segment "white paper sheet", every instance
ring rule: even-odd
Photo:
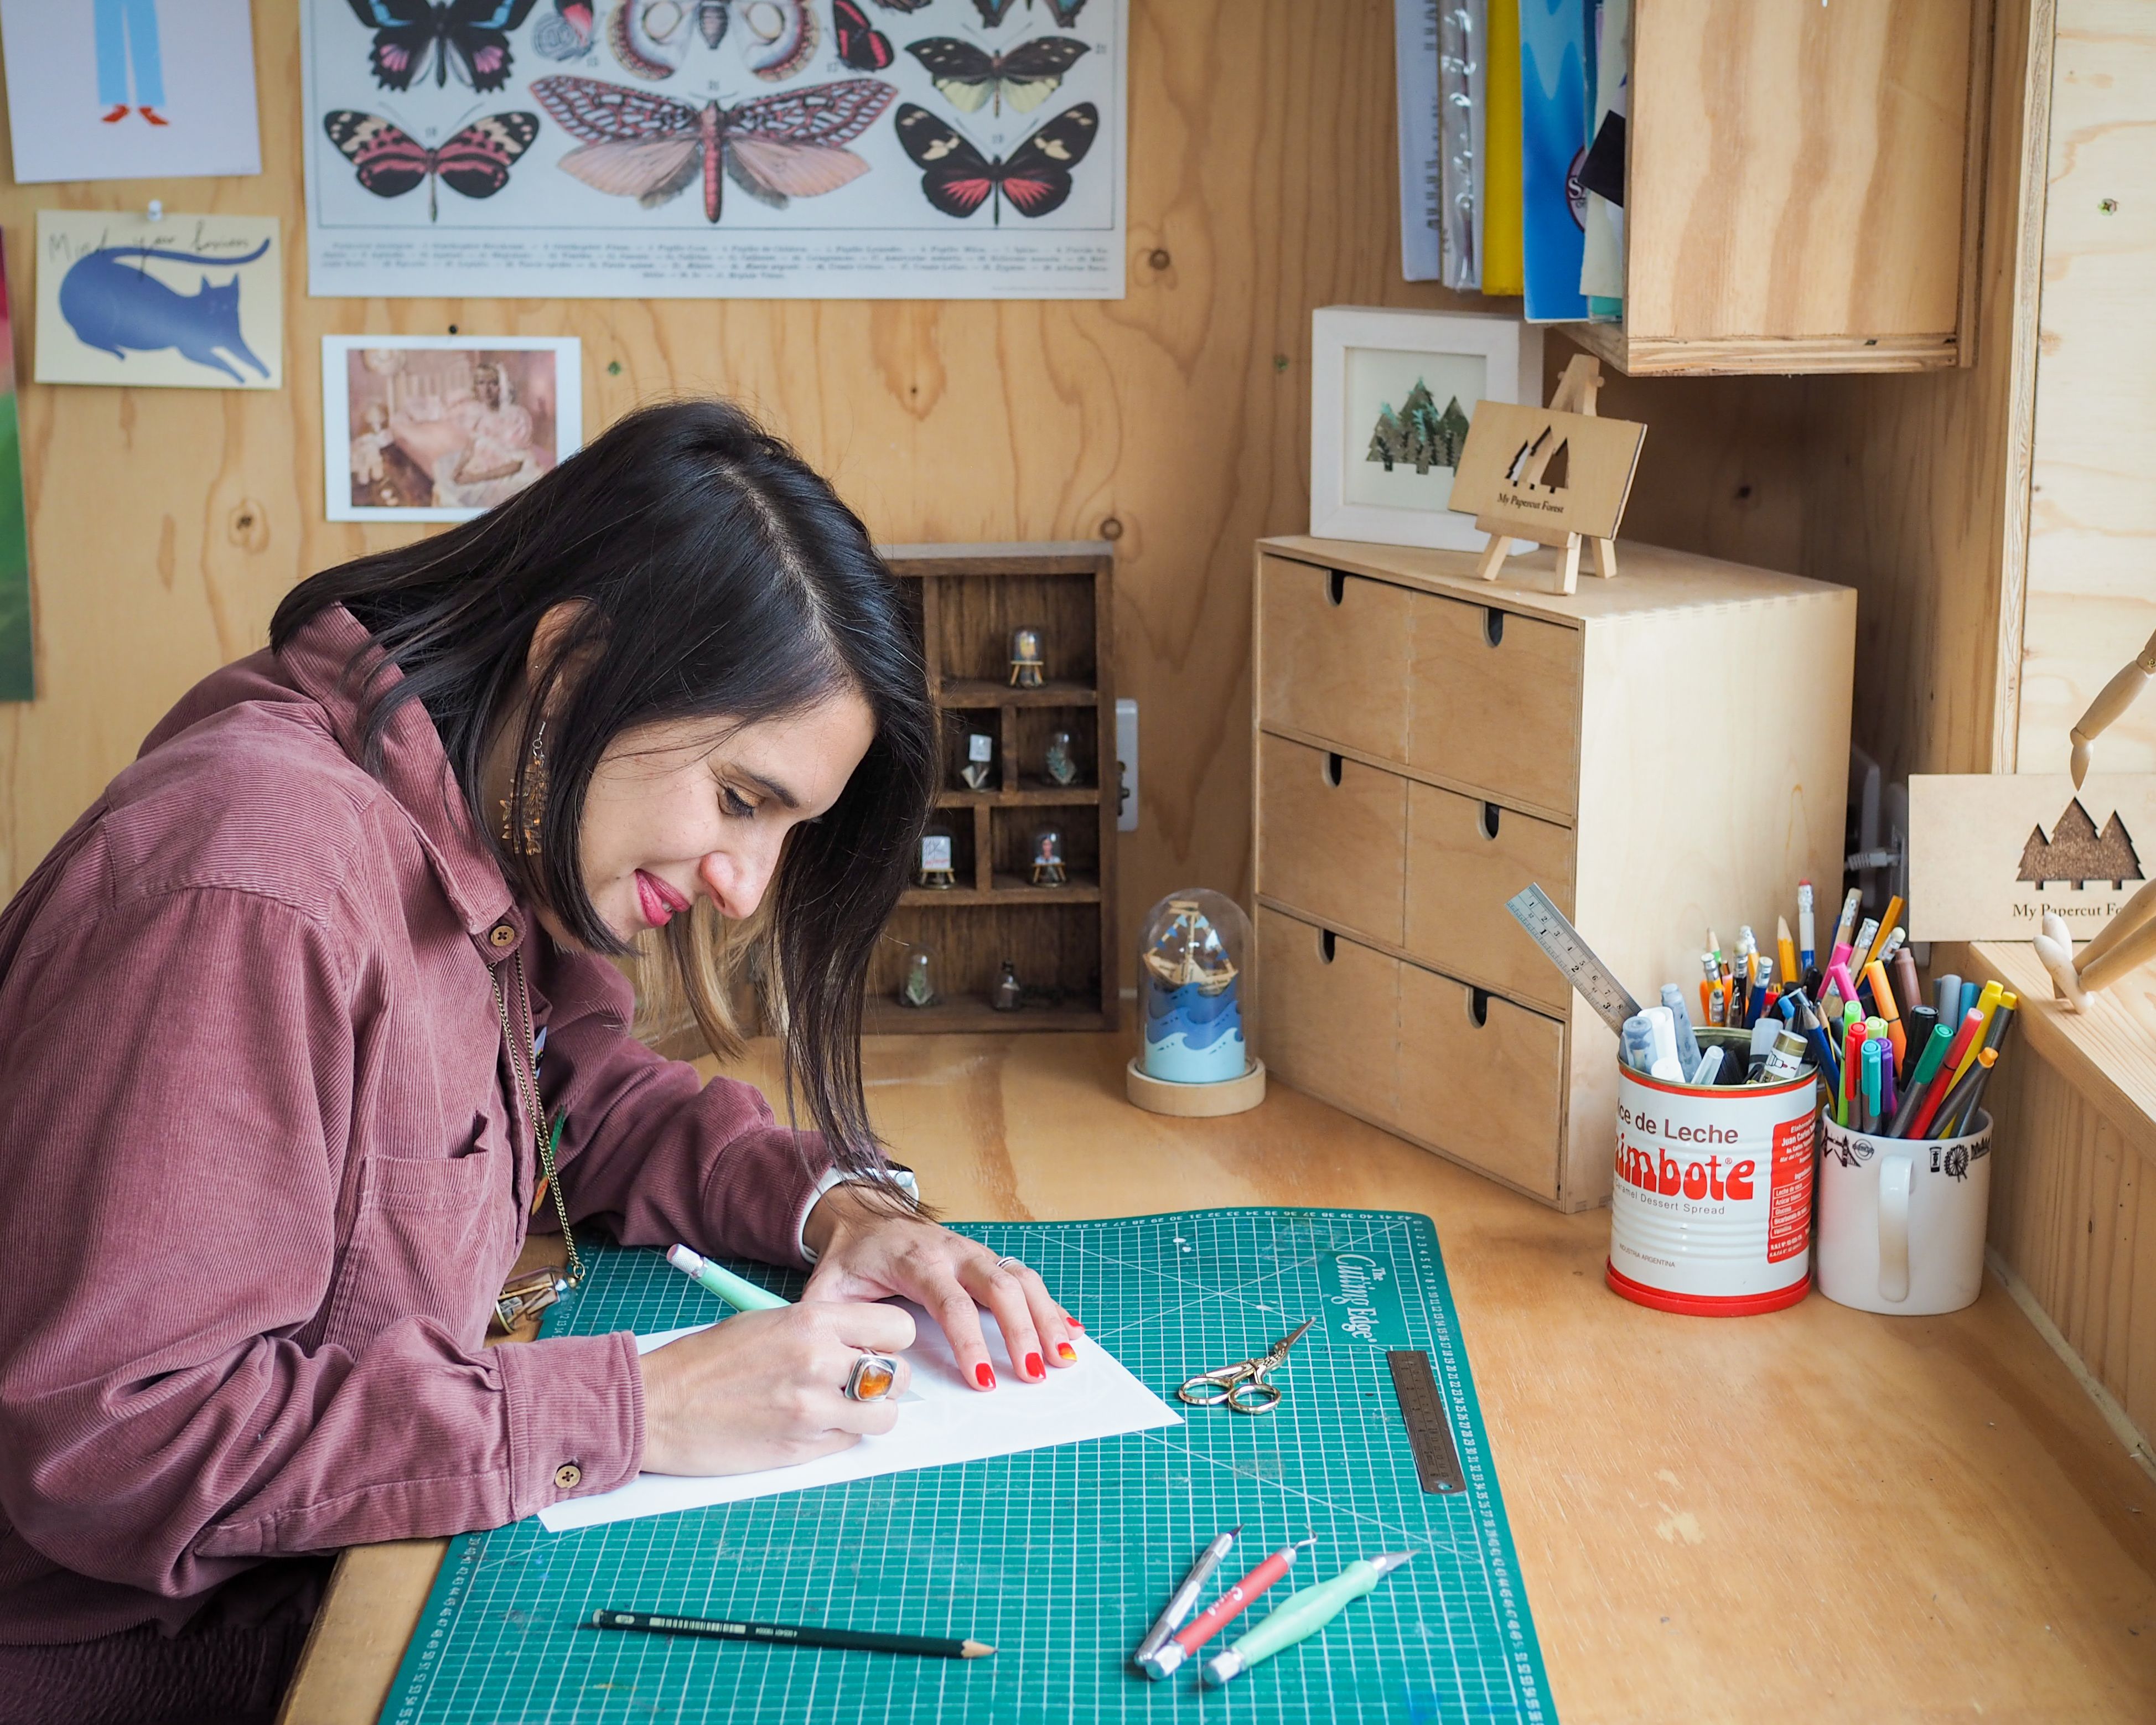
[[[866,1437],[848,1450],[793,1467],[714,1478],[646,1474],[610,1492],[558,1502],[540,1512],[542,1525],[556,1532],[921,1468],[939,1466],[1181,1423],[1181,1416],[1090,1337],[1075,1337],[1079,1364],[1050,1371],[1046,1382],[1033,1385],[999,1373],[998,1389],[986,1395],[965,1383],[942,1330],[921,1310],[909,1306],[917,1326],[916,1343],[906,1356],[912,1368],[911,1394],[901,1406],[898,1425],[889,1435]],[[1001,1362],[1009,1357],[992,1316],[983,1314],[992,1356]],[[648,1352],[703,1326],[638,1338],[639,1352]]]

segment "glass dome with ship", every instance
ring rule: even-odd
[[[1127,1094],[1133,1103],[1155,1111],[1186,1117],[1240,1112],[1264,1099],[1265,1067],[1251,1053],[1255,999],[1251,927],[1242,909],[1231,900],[1209,889],[1192,888],[1172,893],[1152,907],[1142,925],[1136,957],[1141,1048],[1127,1070]]]

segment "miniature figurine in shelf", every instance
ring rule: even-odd
[[[1195,895],[1168,899],[1150,918],[1140,947],[1144,986],[1142,1066],[1148,1076],[1181,1083],[1213,1083],[1244,1077],[1247,1065],[1240,1004],[1240,967],[1215,922],[1224,915],[1217,905],[1210,916]]]
[[[1056,785],[1067,788],[1076,783],[1079,778],[1079,770],[1075,757],[1070,733],[1060,731],[1051,734],[1046,745],[1045,763],[1046,774]]]
[[[957,880],[953,865],[954,839],[948,832],[932,832],[924,834],[920,841],[919,865],[916,875],[917,884],[923,888],[944,889],[956,887]]]
[[[1060,886],[1067,884],[1068,878],[1065,863],[1062,836],[1057,829],[1045,828],[1035,833],[1031,862],[1031,883],[1037,886]]]
[[[967,758],[960,771],[961,779],[970,790],[980,792],[988,789],[993,774],[994,739],[988,733],[974,732],[968,735]]]
[[[2056,996],[2072,1012],[2085,1009],[2091,998],[2114,980],[2156,957],[2156,882],[2143,886],[2076,955],[2074,933],[2063,917],[2047,911],[2032,947],[2054,982]],[[2156,635],[2152,636],[2136,659],[2126,665],[2105,685],[2071,732],[2070,773],[2077,793],[2087,773],[2092,742],[2130,708],[2156,671]]]
[[[916,948],[910,953],[898,994],[899,1004],[911,1008],[926,1008],[937,1004],[938,997],[935,984],[932,955],[927,948]]]
[[[1001,973],[991,996],[991,1007],[997,1011],[1009,1012],[1019,1010],[1023,1004],[1023,988],[1015,974],[1014,963],[1006,960],[1002,963]]]
[[[1045,667],[1041,632],[1035,627],[1020,627],[1013,631],[1010,645],[1009,686],[1023,689],[1035,689],[1044,686]]]

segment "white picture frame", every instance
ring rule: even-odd
[[[581,342],[575,337],[470,336],[428,336],[379,334],[322,337],[326,516],[328,521],[453,522],[473,519],[536,480],[583,444]]]
[[[1449,508],[1452,467],[1435,463],[1419,470],[1408,458],[1387,466],[1370,456],[1381,414],[1404,408],[1418,383],[1426,389],[1445,429],[1437,443],[1454,457],[1479,399],[1540,405],[1543,394],[1542,331],[1514,317],[1494,314],[1437,312],[1356,306],[1326,306],[1313,311],[1310,533],[1314,536],[1430,548],[1480,552],[1487,541],[1470,516]]]

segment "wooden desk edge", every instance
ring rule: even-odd
[[[448,1539],[413,1539],[349,1548],[341,1553],[278,1717],[279,1725],[373,1725],[381,1714],[449,1545]]]

